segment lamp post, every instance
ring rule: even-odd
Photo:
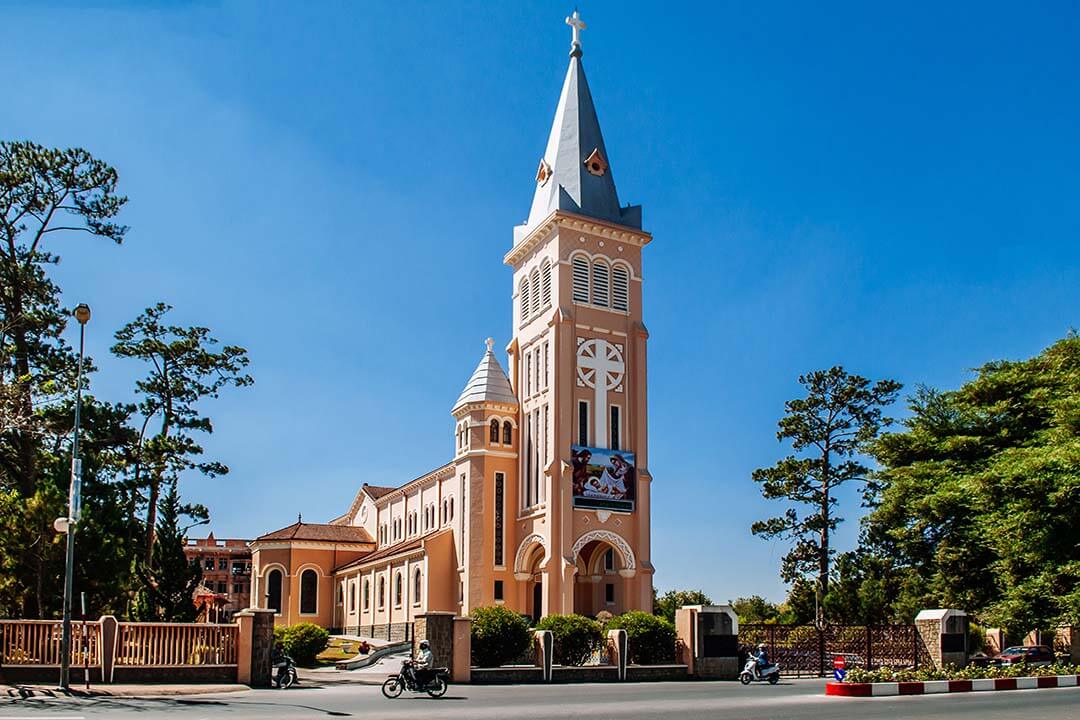
[[[68,516],[56,520],[55,527],[59,530],[63,527],[67,534],[66,543],[66,562],[63,607],[63,616],[61,654],[61,670],[60,687],[65,690],[69,689],[70,680],[71,624],[71,607],[73,591],[73,581],[75,538],[74,537],[76,526],[81,516],[81,460],[79,456],[79,443],[85,327],[91,316],[90,307],[82,302],[74,309],[74,315],[80,326],[79,355],[77,377],[77,391],[74,418],[73,447]]]

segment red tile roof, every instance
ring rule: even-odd
[[[370,484],[364,483],[363,488],[373,499],[377,500],[382,497],[397,490],[397,488],[391,487],[368,485]]]
[[[290,540],[302,540],[336,542],[367,543],[374,543],[373,537],[362,527],[343,525],[317,524],[297,522],[289,526],[258,537],[255,541]]]
[[[452,532],[448,527],[438,531],[405,543],[389,546],[335,568],[336,571],[367,564],[376,561],[401,554],[412,552],[421,548],[425,542],[447,532]]]

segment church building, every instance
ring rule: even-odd
[[[576,11],[567,21],[573,31],[569,62],[544,155],[539,159],[528,220],[513,230],[513,244],[502,259],[513,271],[513,325],[503,365],[491,339],[453,407],[453,456],[444,464],[408,482],[362,486],[344,514],[324,525],[298,522],[252,541],[254,605],[276,609],[279,625],[308,621],[355,634],[373,634],[411,622],[416,615],[437,610],[466,615],[475,608],[499,604],[535,618],[555,613],[651,611],[653,600],[650,528],[651,478],[648,461],[646,328],[643,323],[642,251],[652,237],[642,229],[641,206],[621,205],[582,61],[581,30],[585,28]]]

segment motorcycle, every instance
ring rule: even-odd
[[[298,677],[296,667],[294,661],[290,656],[285,655],[283,658],[286,666],[283,673],[279,676],[277,667],[272,668],[272,678],[274,683],[278,689],[286,689],[290,687],[298,681]]]
[[[747,662],[739,676],[740,682],[744,685],[748,685],[755,680],[761,681],[765,680],[774,685],[778,682],[780,666],[775,663],[769,665],[762,669],[758,664],[757,658],[751,657]]]
[[[382,684],[382,692],[386,698],[393,699],[399,697],[405,689],[418,693],[426,692],[430,696],[434,698],[442,697],[447,691],[450,677],[449,668],[433,668],[427,671],[432,675],[426,683],[418,683],[416,676],[417,670],[412,660],[405,660],[402,664],[402,670],[396,675],[392,675]]]

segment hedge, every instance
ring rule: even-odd
[[[854,669],[847,671],[843,682],[854,683],[934,681],[941,680],[963,680],[1067,675],[1080,674],[1080,666],[1065,664],[1057,664],[1050,666],[1032,666],[1021,663],[1011,665],[978,667],[970,666],[962,668],[947,666],[945,668],[927,667],[916,669],[894,669],[885,667],[874,670]]]
[[[311,623],[301,623],[286,627],[274,627],[275,641],[280,641],[286,654],[293,658],[294,662],[301,666],[310,666],[316,664],[316,656],[326,648],[329,640],[329,632],[325,629]]]
[[[491,606],[474,609],[471,614],[472,663],[480,667],[497,667],[508,663],[519,657],[528,649],[533,637],[528,619],[502,606]]]
[[[621,629],[626,630],[629,659],[630,663],[640,665],[647,665],[671,663],[675,660],[676,630],[673,624],[665,618],[640,611],[631,611],[613,618],[607,624],[604,630]]]
[[[552,614],[542,619],[537,625],[537,629],[551,631],[553,636],[553,652],[555,664],[567,666],[580,666],[585,664],[602,642],[602,630],[599,623],[585,616],[573,614],[562,615]]]

